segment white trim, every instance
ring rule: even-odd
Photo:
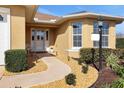
[[[79,52],[82,47],[80,48],[73,48],[66,50],[69,52]]]
[[[102,48],[108,48],[110,47],[106,47],[102,46]],[[98,47],[93,47],[96,48],[100,48]]]

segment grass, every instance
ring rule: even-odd
[[[32,73],[41,72],[47,70],[47,65],[43,62],[41,61],[37,61],[39,62],[33,62],[33,66],[32,67],[31,66],[29,70],[28,68],[28,70],[16,73],[7,71],[6,69],[4,72],[4,76],[9,76],[23,74],[28,74]]]
[[[60,60],[61,60],[66,64],[70,66],[72,70],[72,74],[73,72],[75,74],[77,79],[76,80],[76,86],[71,86],[67,85],[64,78],[61,80],[56,81],[48,83],[48,84],[33,86],[31,87],[33,88],[80,88],[85,87],[83,88],[89,87],[97,80],[98,76],[98,72],[94,68],[89,66],[89,69],[87,74],[82,73],[81,70],[82,66],[78,64],[79,63],[75,60],[71,59],[71,61],[67,61],[61,58]]]

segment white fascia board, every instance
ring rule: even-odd
[[[91,15],[99,16],[108,17],[120,19],[123,19],[124,21],[124,17],[116,16],[109,15],[103,14],[101,14],[91,13]]]
[[[34,17],[34,21],[40,23],[49,23],[53,24],[57,22],[55,21],[51,21],[43,20],[39,20],[35,18]]]
[[[90,15],[99,16],[108,17],[115,18],[119,19],[117,18],[122,19],[124,20],[124,17],[116,16],[114,16],[103,14],[90,13],[79,13],[81,14],[77,14],[67,15],[63,16],[63,18],[68,18],[72,17],[85,16]]]

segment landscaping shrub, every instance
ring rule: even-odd
[[[93,49],[91,48],[82,48],[80,51],[80,55],[79,64],[82,64],[83,62],[90,63],[92,62],[92,58],[93,54],[92,51]],[[124,58],[124,49],[111,49],[105,48],[101,50],[103,51],[102,54],[102,58],[104,62],[108,56],[112,53],[116,55],[116,56],[120,58],[120,57],[123,58]],[[94,48],[94,56],[94,61],[97,62],[99,61],[99,49],[98,48]]]
[[[116,41],[116,48],[124,48],[124,38],[117,38]]]
[[[91,63],[92,61],[92,55],[94,55],[94,60],[95,62],[98,61],[99,56],[98,49],[94,49],[94,53],[92,53],[92,49],[90,48],[82,48],[80,51],[80,59],[79,64],[83,63],[81,62]]]
[[[71,73],[66,76],[65,77],[66,82],[68,85],[72,85],[75,86],[76,85],[76,81],[75,78],[76,80],[76,75],[75,75],[72,73]]]
[[[28,65],[27,60],[27,55],[25,50],[23,49],[17,49],[15,50],[9,50],[5,52],[5,67],[7,71],[14,72],[19,72],[27,69]]]
[[[124,49],[118,49],[120,56],[119,57],[120,59],[124,59]]]
[[[110,88],[124,88],[124,79],[121,79],[121,78],[113,82],[110,86]]]
[[[89,64],[84,64],[86,65],[82,65],[82,71],[85,75],[87,73],[89,68],[88,65]]]

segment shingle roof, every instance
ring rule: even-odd
[[[38,20],[48,20],[46,21],[53,20],[57,20],[61,18],[62,17],[50,15],[49,14],[41,13],[37,12],[35,16],[35,18],[38,18]]]

